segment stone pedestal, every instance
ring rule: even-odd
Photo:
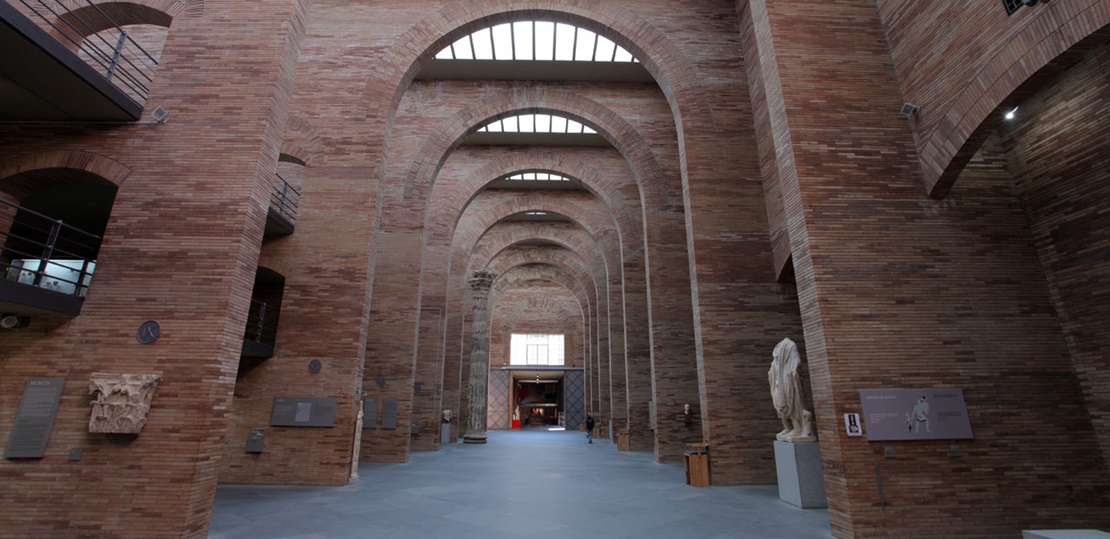
[[[822,508],[827,507],[824,479],[818,442],[790,443],[775,440],[774,445],[780,500],[800,508]]]
[[[441,423],[441,427],[440,442],[441,446],[444,445],[449,445],[451,442],[450,438],[451,436],[451,423]]]
[[[1110,539],[1110,533],[1100,531],[1091,529],[1085,530],[1027,530],[1023,531],[1023,539]]]

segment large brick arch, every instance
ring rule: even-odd
[[[497,223],[510,216],[529,211],[542,211],[565,217],[579,226],[595,239],[602,237],[609,231],[615,230],[615,226],[605,211],[593,211],[563,196],[554,196],[540,192],[536,192],[514,198],[499,203],[480,212],[467,212],[468,226],[457,229],[452,242],[453,247],[469,254],[478,241]]]
[[[600,293],[599,289],[603,284],[599,285],[597,278],[591,273],[583,260],[575,254],[567,250],[559,248],[542,248],[538,249],[519,249],[508,251],[490,261],[488,268],[498,274],[505,274],[517,267],[538,264],[548,265],[557,268],[575,281],[575,291],[580,290],[584,296],[591,311],[597,307],[597,300]]]
[[[417,216],[404,209],[419,206],[415,201],[427,202],[438,172],[451,153],[467,135],[491,120],[516,114],[533,113],[547,113],[566,116],[591,126],[610,142],[626,160],[640,188],[640,196],[645,205],[652,206],[665,203],[669,195],[675,195],[679,189],[667,181],[651,147],[634,126],[608,107],[569,91],[546,88],[529,88],[467,107],[444,121],[426,138],[423,146],[416,152],[405,176],[399,183],[386,185],[386,203],[383,208],[383,227],[418,228],[423,222],[413,222]]]
[[[547,281],[557,284],[565,289],[576,298],[587,319],[592,319],[591,305],[586,291],[581,282],[562,268],[553,264],[529,262],[512,266],[497,278],[491,290],[489,300],[489,305],[495,305],[504,294],[525,284],[530,281]]]
[[[95,153],[82,151],[54,151],[19,156],[0,162],[0,192],[5,192],[14,188],[9,180],[14,176],[26,172],[43,169],[58,168],[80,170],[94,174],[106,180],[119,187],[132,172],[130,168],[110,158]]]
[[[985,63],[976,76],[954,100],[932,131],[927,134],[920,146],[920,158],[927,191],[931,197],[939,198],[945,196],[964,168],[989,136],[1001,123],[1002,112],[1019,104],[1088,52],[1110,40],[1110,11],[1102,2],[1091,2],[1082,9],[1077,9],[1074,2],[1051,2],[1037,8],[1047,10],[1039,16],[1063,21],[1058,24],[1030,24],[997,49],[997,53]]]
[[[524,242],[535,240],[542,240],[571,251],[584,260],[590,267],[599,268],[608,273],[605,261],[595,239],[587,234],[579,227],[558,228],[543,224],[531,223],[500,223],[488,231],[473,251],[471,256],[474,266],[484,265],[507,250],[519,246]]]
[[[548,151],[520,151],[503,156],[490,162],[467,177],[442,197],[443,203],[438,195],[438,189],[433,186],[433,196],[428,198],[434,206],[428,213],[427,229],[429,237],[450,237],[451,232],[458,224],[466,207],[477,197],[488,184],[499,178],[526,171],[547,171],[580,181],[609,211],[614,217],[618,236],[627,235],[629,241],[638,241],[640,237],[639,208],[630,205],[621,190],[625,186],[610,176],[602,174],[598,169],[567,153],[559,153]]]
[[[571,4],[560,0],[491,2],[477,4],[470,0],[460,0],[431,14],[403,34],[385,56],[387,73],[379,79],[395,84],[391,89],[372,83],[366,88],[367,102],[375,102],[385,89],[392,93],[387,121],[390,126],[404,93],[423,66],[447,45],[476,30],[501,23],[534,18],[562,22],[594,31],[630,51],[652,75],[666,96],[676,118],[702,116],[699,121],[712,123],[712,117],[700,89],[701,78],[693,62],[666,35],[643,18],[629,12],[626,8],[601,0],[585,0]],[[679,140],[682,141],[682,122],[678,122]]]
[[[577,302],[571,302],[563,301],[564,298],[554,298],[549,296],[541,297],[530,295],[521,299],[510,307],[507,308],[500,318],[500,324],[505,327],[518,323],[524,313],[528,311],[540,311],[555,312],[569,319],[575,317],[580,320],[570,324],[583,324],[585,316]],[[565,308],[569,304],[573,305],[573,310]],[[565,298],[572,299],[569,294]]]

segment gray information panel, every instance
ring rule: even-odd
[[[860,396],[867,439],[871,441],[961,439],[971,439],[973,436],[962,391],[958,388],[928,388],[924,389],[896,389],[860,390]]]
[[[396,429],[397,427],[398,399],[392,398],[387,398],[383,400],[382,427],[384,429]]]
[[[36,378],[28,378],[5,452],[4,457],[8,459],[31,458],[39,458],[43,457],[64,385],[64,377],[48,378]]]
[[[375,397],[366,397],[364,400],[364,406],[363,429],[377,429],[379,425],[378,417],[379,399]]]
[[[271,426],[312,427],[333,427],[336,405],[336,398],[274,397],[271,420]]]

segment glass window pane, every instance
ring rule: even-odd
[[[522,115],[518,117],[519,119],[519,131],[523,133],[530,133],[535,132],[535,119],[534,115]]]
[[[470,43],[470,37],[466,36],[456,42],[453,46],[455,53],[455,59],[474,59]]]
[[[579,29],[574,58],[577,61],[592,61],[594,48],[596,40],[596,34],[589,30]]]
[[[544,114],[536,114],[536,132],[549,133],[551,130],[551,116]]]
[[[603,61],[607,62],[612,60],[616,45],[610,40],[602,36],[598,36],[598,40],[595,60],[599,61]]]
[[[537,21],[535,25],[535,60],[545,60],[549,61],[554,59],[554,49],[555,23],[549,22]]]
[[[564,61],[569,61],[574,59],[574,53],[575,27],[561,23],[556,25],[555,56],[555,60]]]
[[[500,60],[513,60],[513,47],[510,24],[506,23],[492,27],[492,31],[494,46],[495,59]]]
[[[514,48],[517,60],[534,60],[533,48],[532,21],[524,21],[522,22],[517,22],[513,24],[513,30]]]
[[[489,28],[485,28],[476,32],[472,35],[472,39],[475,59],[482,60],[488,60],[493,59],[493,53],[491,43],[491,32]]]
[[[492,122],[485,127],[486,131],[491,132],[502,132],[502,128],[501,121],[497,119],[497,121]]]
[[[514,116],[515,117],[509,117],[502,119],[503,131],[508,132],[514,133],[519,132],[518,123],[518,118]]]
[[[553,116],[551,117],[552,123],[552,127],[551,132],[556,133],[562,133],[566,132],[567,124],[567,119],[563,117]]]
[[[622,47],[618,47],[618,49],[614,61],[619,62],[632,62],[632,55],[626,50]]]

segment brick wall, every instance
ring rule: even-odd
[[[1099,437],[1104,460],[1110,460],[1110,336],[1104,322],[1110,315],[1110,257],[1110,227],[1105,210],[1110,198],[1110,186],[1105,182],[1110,165],[1110,102],[1105,86],[1110,77],[1110,47],[1104,45],[1022,104],[1013,123],[1006,123],[1000,134],[1007,161],[1015,180],[1017,193],[1028,218],[1040,260],[1045,270],[1055,306],[1063,325],[1065,338],[1084,392],[1086,405]]]
[[[47,163],[92,171],[120,186],[83,314],[71,321],[39,316],[28,331],[0,334],[3,371],[0,384],[0,444],[6,444],[18,402],[27,376],[64,376],[67,382],[44,459],[0,462],[2,482],[0,528],[9,537],[204,537],[211,509],[249,297],[259,253],[268,191],[284,126],[304,14],[301,3],[241,2],[208,1],[203,15],[179,18],[168,36],[151,98],[172,112],[173,122],[160,126],[90,127],[0,126],[0,161],[34,168]],[[162,376],[146,427],[137,438],[88,434],[88,377],[91,372],[156,373]],[[152,318],[162,324],[162,336],[149,346],[135,340],[137,325]],[[211,83],[234,80],[234,89],[213,94]],[[68,461],[67,454],[74,447],[84,449],[81,461]],[[241,77],[249,71],[267,76]],[[225,45],[213,51],[211,42]]]

